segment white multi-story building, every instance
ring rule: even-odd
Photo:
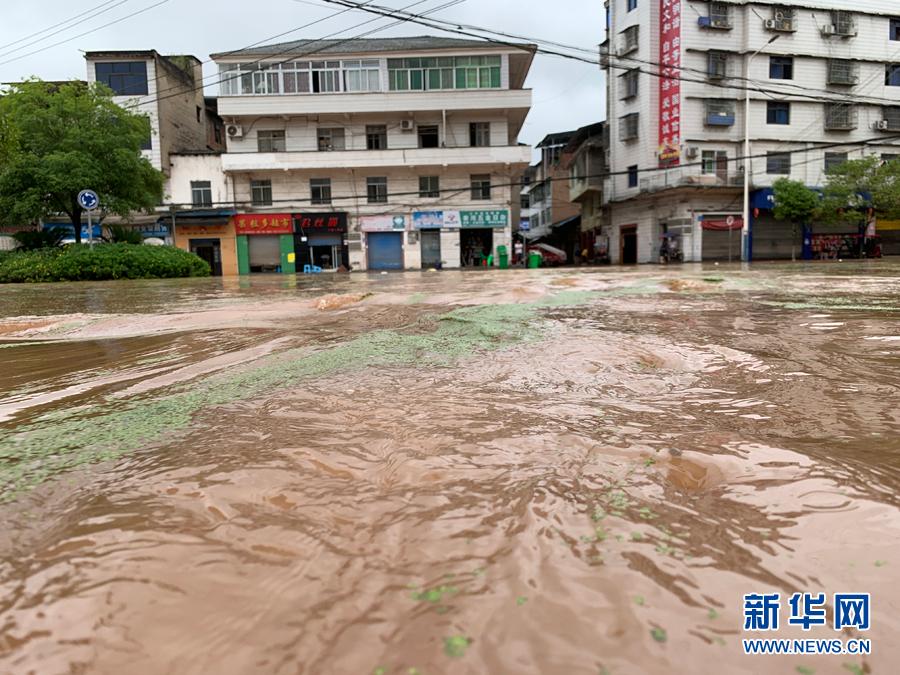
[[[241,272],[277,268],[287,272],[310,264],[324,268],[391,269],[473,265],[510,243],[512,219],[518,215],[518,181],[530,159],[530,148],[516,142],[531,104],[531,92],[523,87],[535,53],[531,45],[512,46],[436,37],[297,41],[213,55],[222,80],[218,109],[226,124],[227,152],[220,156],[227,202],[235,204],[238,267]],[[216,185],[216,178],[196,175],[191,182]],[[178,186],[179,194],[188,194],[187,186]]]
[[[612,175],[603,188],[610,213],[610,250],[613,261],[628,263],[657,261],[662,240],[677,237],[687,260],[740,258],[744,173],[746,163],[751,177],[751,250],[754,258],[790,257],[793,239],[790,227],[771,218],[772,183],[783,175],[813,187],[822,186],[828,167],[868,154],[891,156],[900,152],[900,4],[892,0],[806,0],[802,2],[673,0],[607,0],[607,39],[601,50],[608,77],[608,115]],[[750,88],[749,118],[751,147],[749,161],[744,162],[745,89]],[[825,226],[814,226],[814,236],[827,235]]]

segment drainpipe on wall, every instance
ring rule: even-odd
[[[442,116],[441,139],[441,147],[446,149],[447,127],[447,113],[446,109],[442,109]]]

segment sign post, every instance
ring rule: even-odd
[[[98,208],[99,204],[99,199],[96,193],[91,190],[82,190],[78,195],[77,199],[79,204],[88,214],[88,237],[89,245],[93,246],[93,235],[92,212]],[[72,225],[81,228],[81,222]]]

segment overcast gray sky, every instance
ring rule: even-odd
[[[163,54],[190,53],[205,61],[210,54],[259,43],[278,42],[302,38],[347,37],[391,23],[385,18],[358,28],[351,27],[375,17],[355,10],[271,41],[267,38],[341,11],[318,0],[101,0],[2,0],[3,19],[0,23],[0,82],[14,82],[33,75],[50,80],[83,79],[86,73],[81,51],[112,49],[155,49]],[[437,18],[580,46],[594,51],[603,37],[603,6],[601,0],[470,0],[432,15]],[[526,85],[533,89],[533,107],[519,141],[536,144],[544,135],[600,121],[604,115],[604,90],[601,70],[596,66],[538,54]],[[373,33],[372,37],[428,34],[431,30],[411,23]],[[426,0],[409,9],[420,13],[443,4],[448,0]],[[375,0],[374,4],[403,8],[416,0]],[[147,8],[147,11],[82,36],[77,36]],[[51,26],[96,8],[71,25]],[[214,69],[208,63],[204,75],[213,75]]]

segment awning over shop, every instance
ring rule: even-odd
[[[174,212],[174,218],[175,224],[181,223],[186,225],[211,227],[227,225],[232,217],[238,213],[233,209],[197,209],[199,210],[181,211]],[[169,214],[158,218],[157,223],[162,224],[171,224],[173,221],[173,215]]]

